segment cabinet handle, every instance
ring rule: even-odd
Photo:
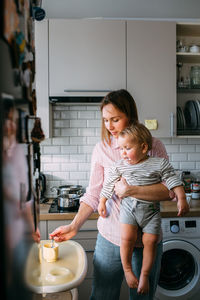
[[[64,92],[73,92],[71,93],[82,92],[84,93],[89,92],[94,92],[92,93],[97,92],[111,92],[112,90],[111,89],[99,90],[77,90],[79,89],[75,90],[77,89],[72,90],[68,89],[64,89]]]
[[[170,116],[170,136],[173,137],[174,135],[174,115],[171,111]]]

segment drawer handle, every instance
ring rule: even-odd
[[[89,89],[87,90],[88,89],[84,90],[73,89],[75,90],[68,89],[64,89],[64,92],[73,92],[71,93],[75,92],[73,93],[80,92],[84,92],[82,93],[91,92],[91,93],[98,92],[110,92],[111,90],[110,89],[100,90],[90,90]]]

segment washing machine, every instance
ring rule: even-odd
[[[177,299],[184,300],[200,300],[200,217],[189,217],[185,218],[162,218],[163,242],[163,254],[161,266],[161,271],[158,285],[155,297],[156,300],[173,300]]]

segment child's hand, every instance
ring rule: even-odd
[[[106,211],[106,207],[105,203],[101,202],[100,202],[98,206],[98,212],[101,217],[105,218],[107,213]]]
[[[189,213],[189,206],[186,200],[187,199],[183,199],[177,202],[178,213],[177,216],[185,216],[183,215],[187,213],[188,211]]]

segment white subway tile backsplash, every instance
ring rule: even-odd
[[[47,145],[51,145],[52,144],[52,140],[48,138],[43,141],[41,143],[42,146]]]
[[[195,168],[195,162],[190,162],[186,161],[188,162],[180,162],[180,169],[183,170],[194,170]]]
[[[41,143],[41,169],[47,177],[47,195],[53,195],[49,188],[54,185],[57,186],[67,184],[80,184],[87,187],[90,174],[90,165],[93,148],[98,141],[100,141],[101,131],[101,114],[99,104],[95,105],[83,105],[53,104],[53,139],[47,139]],[[161,140],[164,144],[168,153],[169,159],[172,165],[175,169],[188,170],[195,172],[200,171],[200,139],[192,138],[161,138]]]
[[[78,119],[87,119],[85,120],[90,119],[95,119],[95,111],[79,111],[78,114]]]
[[[53,136],[56,137],[61,136],[61,132],[60,128],[54,128],[53,131]]]
[[[52,162],[52,155],[42,155],[41,158],[41,163],[48,163]]]
[[[178,153],[175,153],[171,155],[172,162],[173,161],[180,161],[178,162],[182,161],[186,161],[187,159],[187,154],[183,153],[182,154]]]
[[[78,166],[78,171],[90,171],[91,165],[90,163],[79,163]]]
[[[60,154],[61,153],[60,146],[43,146],[43,154]]]
[[[59,111],[54,111],[53,114],[53,119],[61,119],[61,112]]]
[[[197,169],[200,173],[200,161],[197,161],[196,164],[196,171]]]
[[[176,144],[180,145],[181,143],[181,145],[188,144],[188,142],[186,138],[172,138],[172,144]]]
[[[52,162],[57,163],[69,163],[70,159],[70,156],[68,155],[63,155],[59,154],[61,155],[54,155],[52,158]]]
[[[100,105],[98,104],[96,105],[90,105],[86,106],[86,108],[87,110],[100,111]]]
[[[70,144],[70,137],[54,137],[56,138],[52,138],[52,144],[55,145],[66,145]]]
[[[69,106],[66,104],[53,104],[52,107],[53,107],[53,111],[65,111],[69,110]]]
[[[76,128],[63,128],[65,129],[61,129],[61,136],[64,136],[62,137],[67,136],[77,136],[78,132],[78,129]]]
[[[97,127],[97,128],[101,127],[101,121],[99,120],[87,120],[87,127]]]
[[[85,120],[70,120],[70,127],[73,128],[73,127],[76,128],[86,127],[87,121]]]
[[[54,120],[53,123],[54,128],[68,128],[70,125],[70,120]]]
[[[87,155],[83,154],[70,154],[70,162],[78,162],[76,163],[81,162],[87,162],[86,158],[87,160]]]
[[[69,145],[65,146],[61,146],[61,152],[59,153],[63,154],[78,153],[78,146],[74,146]]]
[[[100,141],[99,137],[87,137],[87,144],[90,145],[94,145]]]
[[[195,145],[180,145],[180,152],[187,152],[185,153],[191,152],[195,152]]]
[[[87,106],[81,105],[77,106],[79,105],[71,105],[70,107],[69,105],[69,110],[75,111],[78,112],[79,111],[83,111],[87,110]]]
[[[61,119],[70,119],[68,120],[73,119],[77,119],[78,113],[77,111],[62,111],[61,114]]]
[[[171,166],[172,164],[173,168],[177,170],[178,169],[180,169],[180,162],[175,162],[171,161]]]
[[[67,171],[63,172],[53,172],[53,175],[52,173],[54,180],[58,179],[60,181],[61,180],[65,180],[69,179],[69,172],[65,172]]]
[[[72,172],[74,171],[70,172],[70,180],[86,180],[87,178],[87,172],[83,172],[77,171],[79,172]]]
[[[200,138],[189,138],[188,140],[188,144],[200,144]]]
[[[78,137],[70,137],[70,145],[85,145],[87,142],[87,138],[82,136]]]
[[[55,171],[60,171],[60,164],[56,163],[49,163],[51,164],[47,163],[44,163],[43,166],[44,173],[46,171],[54,172]]]
[[[95,116],[95,118],[101,120],[101,111],[96,111]]]
[[[179,145],[166,145],[167,154],[168,153],[180,152],[179,151]]]
[[[92,153],[94,146],[92,145],[87,145],[85,146],[78,146],[78,153],[82,154],[83,153],[87,153],[85,154]]]
[[[71,163],[67,162],[69,163],[62,163],[61,166],[61,171],[65,172],[78,171],[79,169],[79,163]]]
[[[87,137],[90,136],[95,136],[96,134],[95,128],[79,128],[78,131],[78,136],[83,136]]]
[[[191,161],[199,161],[200,159],[200,153],[188,153],[188,160]]]

